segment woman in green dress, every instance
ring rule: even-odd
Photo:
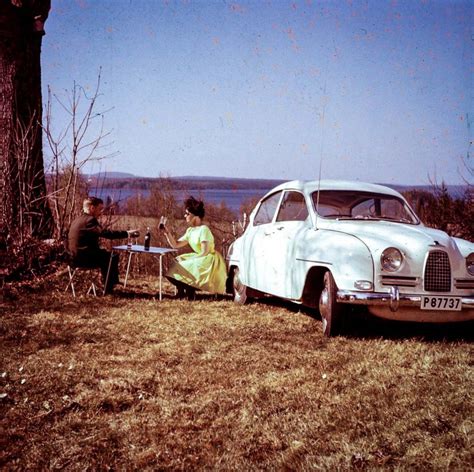
[[[182,299],[185,295],[189,299],[194,299],[196,289],[219,294],[225,293],[226,275],[225,261],[220,253],[215,250],[214,238],[209,228],[202,222],[205,212],[203,202],[190,197],[185,202],[185,210],[184,215],[189,228],[177,241],[164,225],[163,230],[170,246],[174,248],[181,248],[189,245],[194,252],[179,255],[171,268],[165,276],[178,288],[177,297]]]

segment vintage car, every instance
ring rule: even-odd
[[[474,243],[450,236],[444,232],[424,226],[403,196],[396,191],[381,185],[356,182],[322,180],[318,181],[293,181],[279,185],[264,196],[251,213],[248,225],[242,235],[233,242],[226,256],[229,274],[228,289],[233,291],[235,303],[245,303],[248,297],[268,294],[320,309],[324,335],[330,336],[340,333],[345,317],[355,310],[348,310],[348,305],[364,305],[370,313],[378,317],[394,320],[438,323],[474,320]]]

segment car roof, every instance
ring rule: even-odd
[[[311,193],[318,190],[343,190],[364,191],[374,193],[381,193],[400,197],[402,195],[395,190],[383,185],[369,183],[356,181],[340,180],[314,180],[310,181],[302,180],[293,180],[281,184],[274,188],[268,193],[272,193],[279,190],[285,190],[289,189],[302,191],[306,193]]]

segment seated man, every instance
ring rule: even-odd
[[[102,228],[97,218],[102,214],[104,207],[102,199],[94,197],[88,197],[83,202],[83,214],[76,218],[72,223],[69,230],[68,239],[68,248],[72,258],[72,265],[85,268],[100,268],[104,285],[105,285],[110,258],[110,252],[99,247],[99,238],[114,239],[121,239],[129,237],[138,236],[138,230],[120,231],[111,231]],[[110,293],[119,280],[118,277],[118,255],[114,253],[111,263],[109,276],[105,293]]]

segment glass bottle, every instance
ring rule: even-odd
[[[147,252],[149,250],[150,246],[151,238],[151,234],[150,229],[148,226],[147,229],[144,240],[144,248]]]

